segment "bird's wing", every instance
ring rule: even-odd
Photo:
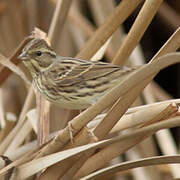
[[[54,72],[55,68],[57,73],[56,75],[56,79],[55,77],[54,79],[59,86],[63,87],[67,86],[71,86],[75,84],[89,80],[94,80],[103,77],[107,77],[107,76],[116,72],[119,71],[119,75],[124,74],[128,71],[131,71],[132,68],[128,67],[122,67],[114,65],[109,63],[97,62],[93,62],[82,60],[78,60],[73,58],[71,59],[65,60],[58,63],[58,62],[54,63],[52,67],[51,65],[51,68]],[[52,70],[48,71],[51,72],[51,71]],[[64,71],[63,69],[64,66]]]

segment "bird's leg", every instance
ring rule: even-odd
[[[71,121],[68,122],[68,127],[70,139],[70,140],[73,145],[73,131],[75,131],[72,126]]]
[[[97,142],[98,141],[98,137],[95,135],[93,131],[86,127],[84,127],[88,133],[90,141],[90,143]],[[68,125],[68,127],[70,139],[70,140],[73,145],[74,142],[73,137],[74,139],[73,134],[73,130],[75,133],[75,130],[72,126],[71,122],[69,120]]]
[[[88,133],[90,138],[90,142],[93,143],[98,141],[98,137],[94,134],[94,132],[87,127],[86,128],[86,129]]]

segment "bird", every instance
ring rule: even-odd
[[[62,108],[67,109],[82,110],[87,108],[95,103],[107,93],[114,87],[118,85],[125,77],[133,71],[137,69],[137,67],[121,66],[111,64],[99,61],[92,61],[74,58],[70,57],[66,57],[58,55],[52,48],[46,40],[39,38],[35,38],[26,44],[21,53],[18,57],[24,64],[27,68],[32,76],[34,84],[44,98],[45,98],[52,103]]]

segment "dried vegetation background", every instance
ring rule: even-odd
[[[180,62],[180,54],[176,52],[180,45],[180,2],[176,0],[172,1],[154,0],[123,0],[119,1],[109,0],[17,0],[1,0],[0,5],[0,61],[1,65],[0,70],[0,152],[1,156],[0,165],[0,178],[6,180],[39,179],[37,180],[79,179],[138,180],[156,180],[180,178],[180,166],[178,126],[180,126],[179,99],[175,99],[179,94],[179,74],[174,65],[168,69],[174,68],[174,72],[170,70],[163,71],[158,78],[159,82],[171,93],[175,93],[170,95],[153,80],[159,71],[173,64]],[[105,61],[120,65],[126,64],[132,66],[144,64],[137,71],[132,73],[110,92],[99,101],[88,109],[81,112],[61,109],[50,104],[39,95],[31,86],[31,78],[25,67],[20,63],[17,57],[27,42],[36,37],[44,38],[49,41],[54,49],[61,55],[81,58],[95,61],[101,59]],[[67,125],[70,120],[71,128]]]

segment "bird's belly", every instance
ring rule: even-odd
[[[86,94],[86,96],[82,96],[84,95],[82,94],[78,96],[72,95],[70,93],[64,94],[66,93],[58,93],[58,95],[53,95],[51,90],[50,89],[45,91],[40,88],[40,89],[38,88],[44,98],[48,100],[59,107],[63,108],[64,109],[78,109],[76,110],[84,109],[88,108],[91,104],[92,105],[105,94],[106,91],[95,94]]]
[[[65,88],[66,89],[57,89],[50,85],[47,85],[40,80],[36,79],[35,83],[38,89],[45,98],[54,104],[57,105],[62,108],[67,109],[83,109],[87,108],[98,100],[114,86],[113,83],[109,83],[104,86],[96,87],[95,89],[91,88],[87,88],[87,86],[82,86],[77,88],[69,87],[69,89]]]

